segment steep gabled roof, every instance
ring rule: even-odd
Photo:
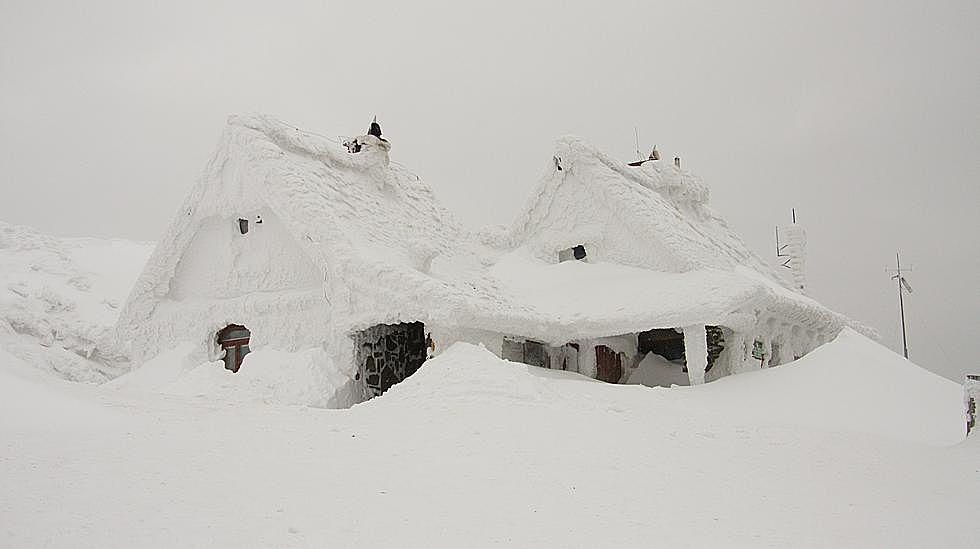
[[[785,284],[781,274],[748,249],[744,243],[708,205],[709,191],[699,178],[668,163],[650,161],[638,166],[630,166],[605,154],[587,142],[575,137],[564,137],[557,141],[555,151],[556,167],[544,176],[512,228],[512,238],[519,243],[529,240],[555,208],[563,208],[568,205],[551,203],[563,185],[582,185],[590,194],[590,204],[603,205],[615,213],[617,221],[628,227],[638,245],[657,247],[670,265],[669,271],[681,272],[704,268],[732,270],[736,265],[744,265],[762,273],[780,284]]]
[[[215,154],[161,239],[131,293],[121,317],[121,327],[152,312],[153,298],[166,296],[180,257],[204,221],[215,216],[233,219],[239,214],[269,206],[328,280],[351,262],[381,263],[389,270],[424,268],[432,258],[450,247],[450,243],[459,237],[460,227],[451,214],[437,203],[430,188],[401,166],[389,163],[386,150],[369,147],[354,155],[335,141],[296,128],[268,116],[231,116]]]
[[[837,330],[847,319],[784,287],[775,271],[749,250],[707,205],[708,191],[695,176],[655,162],[632,168],[607,156],[577,138],[560,139],[555,155],[563,169],[547,173],[512,229],[479,241],[465,233],[416,175],[388,160],[385,144],[367,139],[363,151],[353,155],[338,143],[265,116],[232,116],[215,154],[151,256],[119,319],[123,332],[152,314],[156,301],[168,295],[180,259],[202,224],[216,217],[228,219],[269,207],[323,276],[326,295],[343,299],[330,304],[349,327],[420,319],[448,326],[464,326],[559,341],[701,322],[722,323],[734,310],[755,304],[779,308],[788,316]],[[645,264],[557,265],[524,255],[523,247],[555,206],[555,198],[564,187],[575,184],[613,215],[593,221],[598,225],[625,224],[630,248],[650,248],[670,263],[667,272],[650,272]],[[597,285],[617,285],[613,303]],[[579,302],[573,297],[591,290],[597,294]],[[562,290],[573,298],[564,302]]]

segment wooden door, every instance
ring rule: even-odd
[[[613,383],[618,383],[622,375],[622,364],[620,355],[608,347],[603,345],[596,345],[595,350],[596,354],[597,374],[596,378],[602,381]]]

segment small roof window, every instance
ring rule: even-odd
[[[562,250],[559,253],[559,262],[562,262],[574,260],[585,260],[587,256],[585,245],[578,245],[573,247]]]

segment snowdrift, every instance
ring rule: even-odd
[[[749,427],[763,425],[866,434],[925,444],[950,445],[960,442],[965,435],[961,386],[921,368],[853,330],[845,329],[837,339],[798,361],[783,366],[725,378],[702,386],[665,388],[605,384],[577,374],[549,370],[501,360],[484,348],[459,343],[438,357],[427,362],[419,372],[393,388],[381,398],[359,405],[389,407],[502,398],[525,402],[574,401],[585,408],[605,408],[613,404],[624,412],[656,422],[667,409],[704,426],[723,418],[726,423]]]
[[[126,241],[88,238],[57,238],[41,234],[29,228],[0,222],[0,347],[29,364],[68,380],[99,383],[118,375],[127,367],[126,349],[115,341],[113,331],[120,308],[152,249],[152,244]]]
[[[945,381],[899,361],[851,331],[805,361],[688,389],[667,389],[606,384],[576,375],[507,362],[474,345],[454,345],[383,396],[342,411],[270,405],[261,400],[197,393],[194,384],[240,383],[248,393],[249,378],[223,374],[218,363],[144,369],[146,386],[120,380],[95,387],[52,379],[0,350],[0,437],[7,449],[0,463],[0,519],[10,546],[212,546],[293,547],[326,546],[419,547],[447,546],[596,547],[684,546],[795,547],[976,547],[975,509],[980,508],[979,448],[974,441],[943,448],[926,445],[962,427],[961,399]],[[849,375],[846,392],[820,378]],[[164,396],[146,388],[167,387]]]
[[[322,408],[347,408],[365,399],[361,385],[333,365],[322,349],[310,349],[293,353],[271,349],[260,349],[247,355],[239,372],[233,373],[225,368],[222,361],[197,362],[192,359],[194,355],[191,344],[184,344],[171,351],[157,356],[140,367],[106,384],[106,388],[135,390],[170,395],[191,397],[229,404],[251,402],[282,405],[298,405]]]
[[[694,408],[711,407],[728,414],[729,418],[749,424],[759,422],[808,427],[833,431],[853,431],[939,445],[954,444],[963,439],[965,433],[962,386],[916,365],[883,346],[850,329],[844,329],[837,339],[794,362],[776,368],[723,378],[696,391],[685,390],[685,397]]]

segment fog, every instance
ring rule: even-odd
[[[711,187],[713,205],[758,254],[775,261],[773,225],[788,222],[792,207],[807,230],[810,294],[825,304],[879,330],[884,344],[901,351],[897,288],[886,271],[900,251],[914,292],[906,300],[911,359],[956,381],[968,370],[979,374],[980,240],[975,212],[980,204],[980,2],[697,2],[483,3],[468,7],[459,2],[227,2],[0,2],[0,6],[0,219],[52,233],[150,240],[159,237],[211,154],[229,113],[263,112],[329,137],[362,133],[376,114],[393,146],[392,158],[414,170],[468,226],[510,222],[551,160],[554,138],[578,134],[624,161],[636,158],[636,134],[643,156],[656,143],[666,159],[677,155]]]

